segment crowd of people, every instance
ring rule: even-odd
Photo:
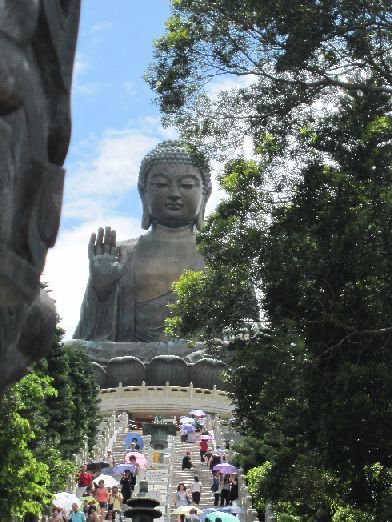
[[[122,513],[135,488],[139,471],[139,465],[135,456],[131,454],[127,461],[126,468],[123,472],[118,485],[106,486],[104,480],[97,480],[101,472],[101,467],[92,465],[90,471],[87,465],[83,465],[76,477],[77,484],[76,495],[80,500],[80,504],[75,502],[72,506],[71,512],[68,515],[65,510],[54,506],[50,515],[48,522],[101,522],[105,520],[122,520]],[[110,469],[114,468],[116,464],[113,457],[112,452],[108,449],[106,463]],[[132,442],[126,453],[137,452],[140,448],[134,440]]]
[[[135,455],[142,450],[136,439],[132,439],[126,454],[126,463],[122,463],[122,475],[117,485],[107,486],[104,480],[98,480],[103,468],[97,463],[96,467],[92,464],[82,466],[76,477],[77,484],[76,493],[80,503],[74,503],[69,513],[54,505],[48,522],[103,522],[104,520],[121,521],[123,512],[135,488],[140,468]],[[196,465],[190,450],[186,450],[182,460],[182,470],[196,470],[200,466],[204,466],[211,471],[211,483],[204,487],[197,473],[193,474],[193,479],[187,488],[186,484],[182,482],[178,485],[175,497],[175,507],[191,506],[186,522],[198,522],[197,511],[192,512],[192,505],[196,509],[200,504],[203,491],[207,491],[214,506],[230,506],[238,497],[238,483],[236,474],[225,474],[214,469],[217,465],[225,462],[225,450],[221,449],[219,445],[214,445],[212,437],[204,427],[204,419],[195,418],[195,430],[186,432],[180,428],[180,436],[182,441],[194,442],[199,441],[200,462]],[[107,454],[106,464],[112,471],[117,466],[110,449]],[[184,522],[185,515],[179,518]]]
[[[217,465],[225,462],[225,451],[217,444],[214,449],[211,445],[212,438],[207,430],[200,430],[199,440],[200,462],[200,466],[206,466],[211,472],[211,482],[209,489],[213,496],[214,506],[228,506],[238,499],[238,481],[236,473],[226,474],[214,469]],[[202,485],[197,474],[195,475],[188,491],[186,486],[182,481],[178,486],[176,494],[175,503],[176,507],[185,506],[192,504],[196,506],[200,504]],[[197,469],[198,466],[195,464],[190,450],[186,450],[182,460],[182,470],[188,470]],[[191,439],[182,436],[181,441],[194,442],[197,436],[198,429],[196,429]]]

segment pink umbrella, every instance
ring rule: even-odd
[[[125,461],[129,463],[130,463],[130,457],[135,455],[136,461],[140,468],[145,469],[146,469],[147,465],[147,461],[143,454],[142,454],[138,452],[130,452],[125,455]]]
[[[212,440],[212,436],[211,435],[203,434],[205,435],[201,435],[200,438],[202,440]]]

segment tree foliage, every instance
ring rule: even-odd
[[[187,274],[174,286],[179,297],[168,325],[176,335],[203,334],[207,338],[224,327],[239,335],[247,327],[251,338],[240,336],[231,343],[232,357],[227,377],[239,429],[247,437],[238,446],[238,462],[246,468],[253,493],[261,509],[267,500],[272,500],[280,521],[335,521],[389,520],[391,511],[392,473],[391,418],[392,401],[391,244],[392,197],[391,40],[392,9],[389,1],[328,0],[284,1],[227,0],[172,0],[173,11],[164,36],[157,41],[155,58],[147,77],[157,95],[167,123],[177,124],[184,138],[210,152],[211,156],[230,158],[246,136],[252,136],[256,160],[228,160],[220,182],[227,194],[198,236],[198,245],[207,263],[204,274]],[[249,328],[256,308],[249,306],[249,286],[253,287],[260,311],[258,328]],[[218,81],[237,87],[219,92]]]
[[[51,498],[49,469],[46,463],[37,459],[31,447],[36,439],[36,435],[27,419],[23,416],[23,412],[30,408],[33,401],[35,410],[41,406],[45,398],[56,392],[50,385],[50,378],[41,378],[36,375],[28,375],[10,389],[0,400],[0,417],[1,421],[0,438],[0,520],[9,521],[12,515],[21,516],[29,512],[40,513],[43,505],[48,504]]]
[[[88,435],[90,444],[94,444],[96,421],[99,415],[97,393],[93,371],[87,357],[80,348],[64,345],[61,340],[63,331],[58,327],[55,341],[48,355],[30,369],[30,373],[11,388],[0,400],[0,520],[9,521],[12,515],[20,517],[30,514],[38,514],[49,505],[54,493],[64,490],[67,481],[76,468],[72,460],[72,454],[79,451],[84,436]]]
[[[392,40],[392,15],[389,1],[349,0],[266,0],[262,2],[255,0],[172,0],[172,15],[167,22],[165,34],[155,42],[155,59],[147,74],[147,80],[158,96],[158,101],[166,122],[177,125],[185,138],[205,145],[211,137],[209,152],[229,156],[242,141],[244,132],[259,140],[268,133],[273,135],[277,144],[286,145],[293,129],[297,131],[317,105],[328,105],[343,92],[353,91],[390,93],[392,88],[392,64],[390,51]],[[229,87],[219,93],[219,85]]]
[[[392,352],[391,297],[392,244],[391,240],[392,192],[392,125],[389,96],[381,92],[352,91],[340,99],[339,110],[301,129],[296,138],[308,148],[310,160],[303,166],[289,198],[280,201],[270,189],[266,166],[270,158],[267,149],[260,163],[239,161],[228,164],[222,183],[229,191],[228,198],[221,203],[197,239],[206,261],[206,273],[197,279],[197,307],[207,311],[192,316],[193,294],[191,275],[186,275],[176,286],[180,299],[173,309],[178,315],[172,319],[183,336],[189,331],[210,333],[210,324],[201,322],[211,306],[213,322],[217,302],[224,318],[217,314],[214,327],[231,325],[233,333],[238,332],[248,321],[241,292],[232,301],[229,289],[210,282],[220,280],[223,286],[232,270],[242,279],[242,288],[251,281],[255,286],[261,310],[260,329],[249,340],[239,339],[231,343],[234,353],[227,376],[239,428],[249,439],[238,446],[239,460],[248,470],[259,464],[264,469],[253,485],[261,506],[272,499],[280,520],[307,520],[316,522],[360,520],[387,520],[391,511],[392,446],[390,441],[392,401]]]
[[[54,343],[48,356],[37,364],[36,371],[50,375],[53,380],[53,386],[60,392],[56,395],[48,398],[46,405],[50,420],[47,434],[55,447],[61,447],[63,458],[71,458],[73,454],[77,453],[82,445],[83,439],[87,434],[90,450],[95,443],[96,428],[99,417],[98,394],[94,371],[88,358],[82,348],[75,343],[66,346],[61,340],[64,332],[58,327],[56,334],[57,339]]]

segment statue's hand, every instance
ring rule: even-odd
[[[119,251],[116,245],[116,231],[111,229],[111,227],[105,227],[105,230],[99,227],[98,234],[92,233],[88,247],[88,252],[90,263],[90,274],[92,285],[100,300],[104,300],[111,292],[116,284],[123,275],[124,265],[119,262]]]

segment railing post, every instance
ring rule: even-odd
[[[272,510],[272,505],[269,501],[266,506],[265,513],[265,522],[275,522],[276,520],[276,518]]]

